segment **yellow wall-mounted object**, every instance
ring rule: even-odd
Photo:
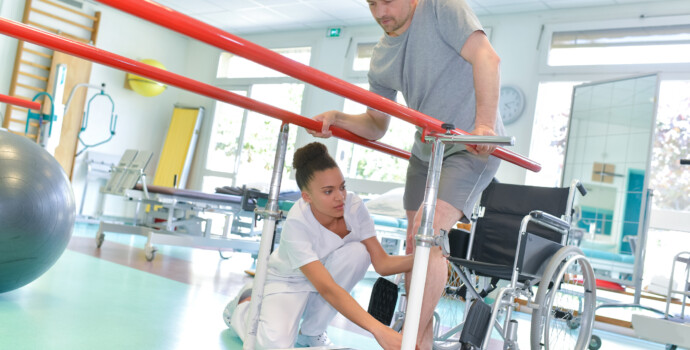
[[[191,108],[175,107],[166,138],[161,153],[154,179],[153,184],[160,186],[180,188],[185,188],[189,171],[194,154],[197,140],[200,129],[203,116],[204,108]]]
[[[150,97],[156,96],[162,93],[167,87],[166,85],[144,77],[139,76],[134,74],[128,73],[126,79],[125,87],[129,87],[134,91],[143,96]],[[158,61],[153,59],[142,59],[140,62],[162,69],[166,69],[164,65]]]

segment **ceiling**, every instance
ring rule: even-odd
[[[247,34],[274,31],[317,29],[339,26],[374,25],[365,0],[192,0],[154,0],[159,3],[229,32],[237,34]],[[663,0],[467,0],[478,16],[584,7],[592,7],[647,2],[657,2]]]

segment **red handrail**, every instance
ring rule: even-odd
[[[425,129],[429,132],[444,132],[441,121],[377,95],[343,80],[332,76],[306,65],[299,63],[258,45],[151,1],[131,0],[96,0],[110,6],[208,44],[240,56],[321,88],[388,114],[395,116]],[[497,157],[535,172],[542,170],[540,164],[523,156],[499,147],[492,154]],[[455,129],[453,134],[468,135],[466,131]]]
[[[0,17],[0,33],[41,46],[73,55],[85,59],[145,77],[221,101],[225,102],[297,125],[311,130],[320,131],[323,123],[225,90],[161,69],[79,42],[34,28],[22,23]],[[332,128],[333,135],[340,138],[405,159],[409,159],[409,152],[375,141],[365,139],[341,128]]]
[[[40,110],[41,106],[40,102],[26,100],[26,99],[16,97],[0,94],[0,102],[4,102],[10,104],[15,105],[26,108],[36,110]]]

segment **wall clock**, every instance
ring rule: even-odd
[[[505,125],[515,122],[523,113],[525,105],[525,97],[522,91],[517,86],[509,85],[505,85],[500,88],[499,110]]]

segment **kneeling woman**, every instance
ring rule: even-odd
[[[283,225],[279,247],[270,255],[267,276],[257,332],[257,345],[261,348],[293,348],[297,339],[297,344],[307,346],[332,345],[326,334],[327,327],[338,312],[356,324],[373,334],[379,344],[385,349],[400,349],[402,336],[367,313],[349,294],[352,289],[364,276],[369,265],[373,264],[375,271],[383,276],[411,271],[414,256],[389,256],[383,249],[376,237],[373,221],[362,201],[357,195],[346,191],[343,175],[323,144],[315,142],[298,149],[294,155],[293,166],[296,172],[296,181],[303,197],[290,210]],[[234,300],[229,303],[224,312],[224,320],[243,340],[246,335],[249,310],[247,301],[251,295],[251,285],[246,285]]]

